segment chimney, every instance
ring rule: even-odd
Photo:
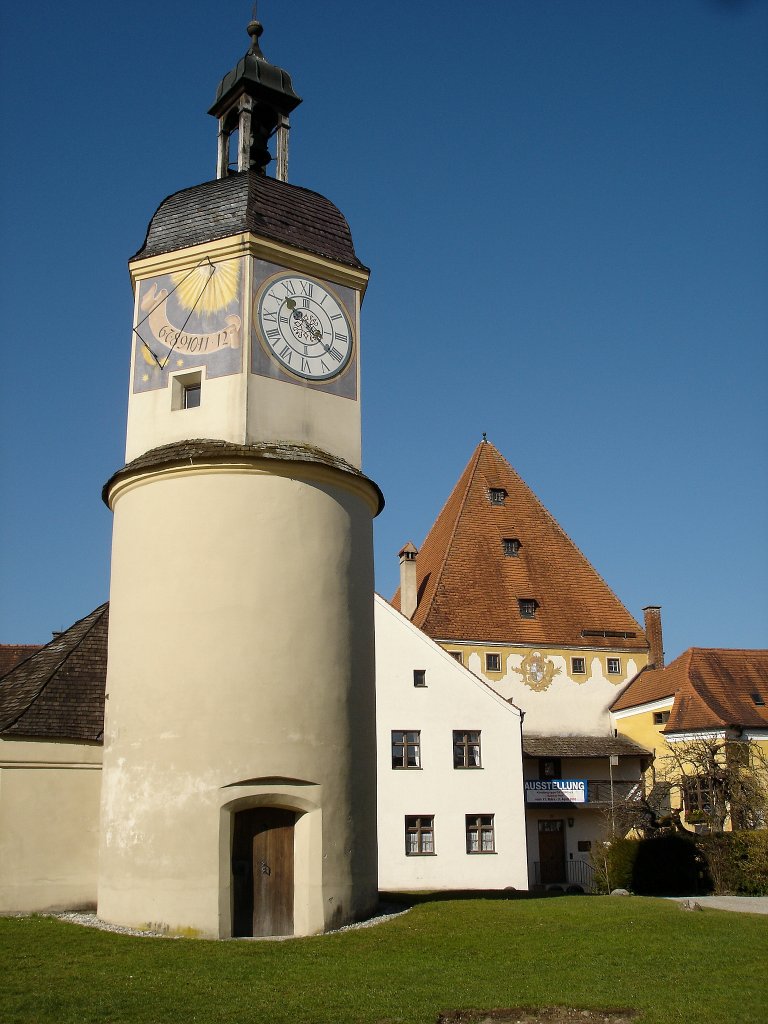
[[[400,566],[400,612],[410,619],[413,615],[417,606],[417,560],[418,551],[410,540],[399,552]]]
[[[663,638],[660,606],[648,606],[643,608],[645,624],[645,630],[649,645],[649,667],[657,669],[663,669],[665,664],[664,659]]]

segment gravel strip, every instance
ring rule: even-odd
[[[132,936],[173,939],[184,938],[183,936],[148,930],[140,930],[107,922],[99,918],[93,912],[60,912],[40,915],[83,926],[95,928],[103,931]],[[410,907],[403,909],[389,905],[381,905],[382,914],[323,933],[316,937],[372,927],[401,916],[409,911]],[[250,939],[252,941],[283,941],[296,936],[269,936]]]

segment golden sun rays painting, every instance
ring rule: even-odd
[[[230,260],[219,263],[204,263],[192,269],[171,274],[170,277],[175,287],[175,295],[180,306],[187,310],[195,310],[202,314],[219,312],[236,300],[239,291],[240,277],[239,260]]]
[[[242,372],[242,337],[243,315],[242,304],[244,260],[239,257],[214,263],[207,259],[190,268],[140,281],[136,321],[134,329],[135,347],[133,392],[153,390],[167,387],[170,373],[184,368],[206,366],[206,377],[216,377]]]

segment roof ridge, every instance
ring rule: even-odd
[[[426,618],[428,611],[435,599],[442,575],[449,557],[454,539],[463,513],[466,507],[466,499],[473,481],[483,444],[489,443],[482,440],[477,446],[470,459],[465,472],[471,468],[461,499],[449,538],[446,544],[442,559],[437,573],[429,604],[420,616],[422,620]],[[451,492],[436,519],[430,532],[434,529],[439,520],[441,515],[454,493],[455,487]],[[425,543],[429,536],[428,533]]]
[[[67,649],[62,658],[54,663],[53,667],[46,674],[44,680],[39,687],[35,689],[32,695],[21,710],[12,718],[4,722],[0,722],[0,734],[12,728],[26,713],[35,701],[39,699],[53,679],[74,653],[78,650],[92,629],[101,619],[109,606],[109,601],[102,604],[53,638],[32,655],[16,666],[2,678],[3,683],[20,667],[36,656],[41,656],[48,647],[92,617],[92,622],[75,643]]]
[[[691,652],[714,653],[732,653],[755,654],[768,654],[768,648],[749,648],[707,647],[693,646],[686,649]]]

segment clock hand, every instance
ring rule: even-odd
[[[293,317],[303,323],[305,328],[308,332],[311,335],[322,344],[324,344],[322,339],[323,337],[322,331],[312,326],[312,325],[308,318],[299,310],[294,310]],[[327,351],[329,350],[329,346],[325,346]]]

